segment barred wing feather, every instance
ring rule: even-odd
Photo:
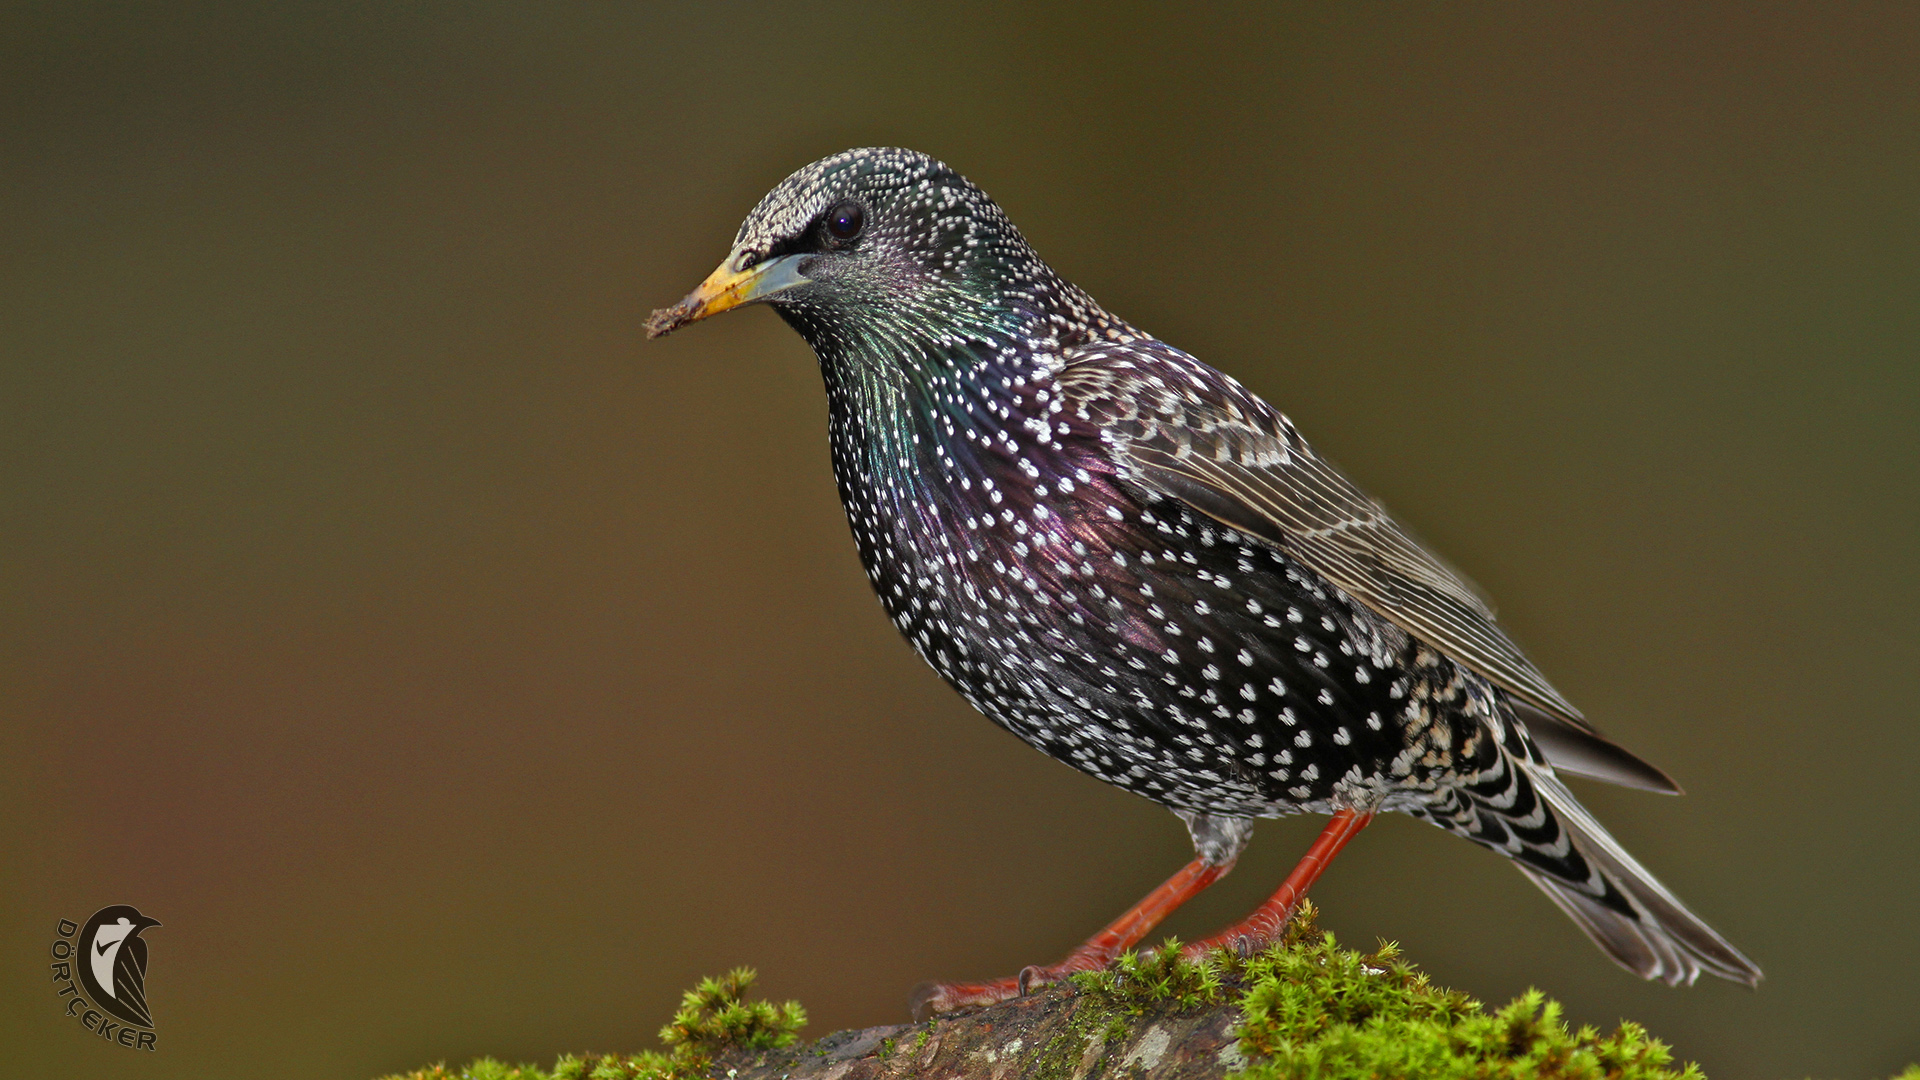
[[[1496,624],[1490,606],[1458,575],[1406,533],[1383,508],[1313,451],[1285,417],[1226,377],[1170,347],[1155,342],[1088,346],[1071,356],[1056,378],[1067,408],[1095,424],[1133,481],[1279,546],[1383,618],[1546,713],[1589,732],[1578,710],[1553,688]]]

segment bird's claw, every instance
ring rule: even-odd
[[[916,1022],[963,1009],[982,1007],[1032,993],[1059,982],[1080,971],[1096,970],[1105,964],[1105,958],[1076,954],[1055,965],[1028,965],[1015,977],[980,983],[949,983],[927,982],[917,986],[910,997],[910,1007]]]
[[[1019,996],[1025,996],[1038,987],[1046,985],[1054,981],[1046,970],[1037,965],[1029,965],[1021,970],[1016,978]]]
[[[964,1009],[982,1007],[1010,999],[1022,993],[1017,979],[1010,978],[983,983],[951,983],[925,982],[916,987],[910,997],[910,1009],[915,1021],[922,1021]]]

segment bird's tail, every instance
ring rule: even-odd
[[[1694,982],[1702,971],[1751,986],[1763,978],[1759,968],[1689,910],[1619,845],[1547,767],[1502,754],[1505,766],[1431,811],[1429,820],[1510,857],[1604,951],[1620,965],[1641,976],[1674,985]]]
[[[1556,778],[1523,765],[1549,809],[1591,869],[1588,880],[1576,883],[1564,880],[1520,861],[1520,868],[1616,962],[1642,976],[1675,985],[1685,982],[1691,985],[1702,971],[1752,987],[1763,977],[1760,968],[1692,913],[1620,845]]]

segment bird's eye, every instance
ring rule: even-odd
[[[830,236],[841,241],[850,241],[859,235],[864,225],[864,210],[858,203],[849,201],[837,205],[830,211],[825,220],[825,227]]]

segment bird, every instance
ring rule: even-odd
[[[82,984],[100,1008],[126,1022],[149,1028],[153,1026],[144,988],[148,957],[147,945],[141,935],[144,930],[162,924],[127,905],[114,905],[100,910],[88,919],[79,938],[81,950],[85,952],[88,963],[81,968]]]
[[[1756,986],[1761,969],[1687,908],[1612,837],[1565,785],[1567,775],[1678,795],[1673,779],[1599,732],[1512,643],[1481,592],[1304,441],[1292,421],[1238,381],[1111,313],[1045,263],[991,197],[946,164],[914,150],[870,146],[823,157],[779,182],[746,216],[723,263],[685,298],[646,320],[649,339],[734,308],[766,303],[813,348],[826,386],[832,468],[862,564],[886,614],[928,665],[989,720],[1055,760],[1172,810],[1188,827],[1194,859],[1062,961],[986,982],[934,982],[914,991],[917,1017],[999,1002],[1108,963],[1234,866],[1258,819],[1306,813],[1331,818],[1277,892],[1239,924],[1185,947],[1188,955],[1271,945],[1332,857],[1380,812],[1405,812],[1509,858],[1617,964],[1646,979],[1692,984],[1702,972]]]

